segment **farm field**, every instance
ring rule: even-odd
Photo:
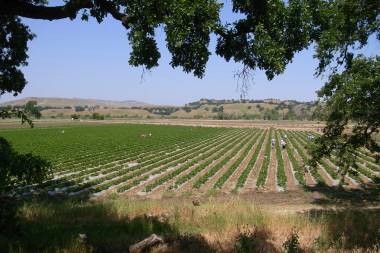
[[[307,137],[311,135],[317,136],[316,131],[299,131],[269,127],[254,128],[182,126],[139,124],[101,124],[97,125],[78,125],[38,127],[34,129],[24,128],[15,129],[7,128],[1,130],[0,135],[10,141],[15,149],[22,153],[31,152],[44,158],[53,165],[53,175],[51,180],[46,181],[40,189],[33,186],[19,187],[9,194],[13,196],[26,196],[37,191],[46,192],[50,195],[70,196],[85,195],[95,198],[113,194],[159,199],[166,195],[179,196],[199,196],[209,191],[215,191],[227,194],[246,194],[250,192],[278,192],[296,190],[303,186],[322,186],[333,187],[339,184],[338,170],[334,157],[322,161],[318,168],[309,168],[306,163],[308,156],[305,147],[309,141]],[[356,155],[360,165],[357,174],[349,174],[344,179],[344,188],[377,187],[380,182],[380,164],[376,163],[372,155],[363,151]],[[279,144],[282,138],[287,142],[286,149],[282,150]],[[276,139],[276,145],[271,147],[271,139]]]

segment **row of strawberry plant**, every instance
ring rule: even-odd
[[[82,135],[78,135],[76,136],[56,134],[57,133],[56,129],[40,129],[36,132],[42,133],[39,135],[43,138],[41,143],[45,143],[49,145],[38,145],[38,149],[43,153],[46,152],[46,156],[47,158],[50,151],[50,157],[54,157],[60,162],[55,164],[64,163],[65,158],[67,158],[69,164],[71,159],[84,160],[83,164],[79,170],[79,176],[84,176],[85,171],[89,170],[89,166],[86,166],[86,164],[94,165],[94,170],[90,170],[89,173],[96,173],[95,168],[99,166],[103,168],[109,166],[113,163],[117,164],[117,162],[112,161],[112,152],[116,153],[116,149],[123,150],[123,148],[113,144],[118,141],[118,137],[109,141],[109,139],[103,141],[103,143],[97,141],[96,138],[84,139],[81,142]],[[60,139],[70,141],[70,139],[75,146],[64,144],[66,143],[61,143],[56,139]],[[68,175],[73,175],[68,178],[61,177],[60,181],[73,178],[75,177],[71,170]],[[101,161],[106,161],[106,164],[98,163],[94,163],[94,160]],[[81,147],[81,143],[88,145],[84,148]],[[70,165],[78,164],[78,161],[70,163]],[[92,161],[86,162],[86,160],[91,160],[91,156],[94,157]],[[29,133],[34,135],[35,132],[27,131]],[[87,132],[82,126],[79,128]],[[39,140],[39,136],[38,138],[33,138],[33,140]],[[49,131],[49,134],[45,134],[45,131]],[[113,154],[114,158],[118,154]],[[112,162],[107,164],[108,160]],[[31,144],[28,148],[33,147]],[[105,141],[107,145],[103,145]],[[108,145],[108,143],[112,143],[112,145]],[[54,180],[54,184],[58,182]],[[103,150],[107,148],[110,150]],[[47,135],[50,138],[46,138]]]
[[[257,139],[253,137],[253,139],[249,142],[248,143],[242,154],[240,156],[228,169],[217,181],[214,185],[213,188],[217,188],[221,189],[225,183],[235,171],[247,156],[248,154],[251,150],[255,143],[255,142],[253,141]],[[257,131],[254,133],[257,134]]]
[[[380,178],[376,176],[370,172],[366,169],[363,168],[359,166],[357,166],[356,170],[360,173],[367,177],[368,178],[373,182],[377,184],[380,184]]]
[[[256,162],[262,146],[264,142],[266,134],[267,134],[267,130],[266,129],[263,133],[263,130],[260,130],[260,134],[261,138],[258,143],[252,156],[250,160],[245,168],[239,177],[235,186],[235,190],[236,189],[244,187],[245,184],[247,180],[248,176],[252,170]],[[254,141],[256,142],[259,136],[258,135]]]
[[[177,151],[177,155],[173,156],[173,154],[168,154],[168,159],[164,160],[158,158],[158,161],[152,164],[148,161],[144,162],[147,164],[143,164],[135,166],[127,172],[138,170],[132,174],[126,175],[126,171],[122,171],[117,173],[113,176],[106,176],[104,181],[96,180],[93,186],[98,185],[100,186],[97,187],[91,190],[91,193],[96,193],[108,189],[109,187],[123,183],[123,182],[140,176],[154,169],[159,168],[157,171],[161,172],[180,163],[182,163],[190,159],[193,154],[194,150],[196,150],[200,147],[195,143],[191,148],[186,151],[185,152],[181,149]],[[84,188],[88,188],[93,185],[89,182],[78,188],[80,192]],[[107,180],[109,182],[100,185],[99,184]],[[150,166],[143,168],[141,168],[149,163]],[[207,146],[209,144],[205,141],[203,145]]]
[[[241,141],[239,146],[234,148],[232,151],[232,153],[226,157],[220,162],[213,167],[206,173],[201,177],[193,184],[193,188],[199,188],[205,183],[220,170],[223,166],[227,164],[227,162],[231,160],[245,145],[245,142]]]
[[[277,185],[283,189],[286,189],[287,178],[285,172],[284,160],[283,159],[280,145],[280,141],[277,132],[277,130],[275,130],[275,139],[277,144],[278,142],[278,145],[275,145],[276,149],[277,165]]]
[[[151,184],[145,187],[144,191],[146,192],[150,192],[151,191],[158,186],[166,182],[174,177],[180,173],[188,169],[198,162],[198,159],[194,159],[204,152],[205,152],[211,149],[210,148],[209,146],[195,152],[193,153],[192,153],[191,157],[180,163],[178,163],[178,165],[190,160],[192,160],[192,161],[185,164],[184,164],[178,168],[162,177],[156,180]],[[161,173],[168,168],[170,168],[167,166],[151,174],[153,175]],[[204,158],[210,155],[210,153],[207,153],[207,155],[203,155],[200,157]]]
[[[196,149],[198,146],[198,144],[193,144],[178,150],[175,152],[167,154],[163,156],[160,152],[158,152],[159,156],[158,157],[137,165],[131,167],[125,170],[119,172],[113,175],[115,176],[112,177],[118,177],[129,172],[133,171],[150,164],[154,166],[158,166],[158,163],[163,164],[164,164],[168,161],[167,159],[171,160],[174,159],[181,157],[183,154],[183,149],[187,149],[188,151],[192,149]],[[105,172],[102,173],[104,174],[108,174],[114,171],[115,170],[108,170]],[[120,167],[115,167],[116,171],[120,169]],[[109,176],[105,179],[110,180],[110,176]],[[207,143],[207,139],[203,142]]]
[[[208,158],[214,151],[215,150],[211,149],[208,148],[208,152],[202,155],[199,159],[195,159],[189,163],[184,165],[168,174],[164,176],[159,179],[155,180],[155,182],[147,186],[144,191],[146,192],[150,192],[151,191],[158,186],[161,185],[171,179],[183,172],[187,170],[196,164],[203,160]],[[205,150],[201,150],[200,154],[206,151],[207,151],[206,148]]]
[[[301,184],[306,186],[306,182],[304,178],[303,172],[298,162],[293,153],[293,151],[289,146],[287,144],[285,148],[287,153],[293,169],[295,179]],[[279,132],[283,137],[284,135],[284,134],[283,130],[280,130]]]
[[[380,167],[379,167],[373,162],[371,162],[373,161],[361,153],[360,152],[356,152],[355,155],[356,155],[361,159],[365,161],[364,166],[371,170],[372,171],[376,172],[380,172]]]
[[[356,168],[355,168],[356,170],[365,176],[373,181],[373,182],[378,183],[380,182],[379,177],[377,177],[374,175],[369,171],[359,166]],[[355,154],[358,158],[359,159],[365,157],[364,155],[363,155],[359,152],[355,152]],[[370,169],[371,169],[371,164],[367,163],[368,164],[362,165],[364,166]],[[311,134],[309,131],[308,134]],[[367,159],[366,161],[368,161]],[[373,167],[375,167],[374,165]]]
[[[272,127],[269,132],[269,134],[266,145],[263,162],[256,182],[256,187],[264,187],[265,184],[267,179],[269,164],[270,164],[271,152],[271,141],[270,141],[272,134]]]
[[[324,158],[319,161],[322,169],[329,175],[332,180],[339,180],[340,178],[337,172],[336,168],[330,165],[331,161],[330,161],[327,159]],[[316,136],[318,135],[313,132],[299,132],[300,135],[302,135],[302,139],[304,140],[304,144],[305,143],[307,136],[310,135]]]
[[[347,169],[347,173],[350,178],[354,180],[359,184],[364,184],[364,182],[362,178],[360,178],[356,171],[349,169],[348,171]],[[329,159],[333,164],[337,166],[338,170],[342,171],[344,169],[340,168],[339,167],[339,161],[335,159],[337,158],[333,156],[334,154],[330,156]]]
[[[227,143],[231,142],[236,138],[236,134],[225,140],[220,142],[221,143],[217,142],[217,146],[216,150],[213,150],[213,152],[218,152],[217,150]],[[123,186],[116,191],[120,192],[123,192],[130,189],[131,188],[136,185],[136,182],[134,182]],[[144,179],[140,180],[139,180],[138,184],[139,183],[142,181],[146,181]],[[149,189],[145,189],[145,191],[149,191]],[[209,155],[209,154],[210,153],[206,154]],[[188,173],[187,175],[189,175]]]
[[[215,161],[222,157],[223,156],[234,146],[238,143],[239,139],[238,140],[234,139],[232,139],[227,142],[224,143],[216,148],[212,155],[211,155],[204,161],[200,163],[194,168],[183,176],[176,180],[174,184],[170,186],[169,185],[169,189],[176,189],[194,177],[198,174]]]
[[[356,155],[367,161],[377,165],[378,166],[380,166],[380,161],[376,161],[376,159],[372,154],[367,152],[363,150],[361,150],[356,152]]]
[[[112,177],[120,176],[120,174],[124,174],[130,171],[137,169],[137,167],[134,167],[130,168],[126,169],[128,170],[123,170],[113,175]],[[82,190],[81,189],[81,188],[91,186],[95,184],[96,184],[102,180],[100,178],[92,183],[87,183],[78,189]],[[77,184],[83,182],[83,178],[79,179],[77,179],[70,183],[70,185],[72,185]],[[120,170],[120,167],[118,166],[114,167],[116,168],[107,171],[107,173]],[[105,179],[109,179],[109,175],[108,177]],[[158,159],[161,161],[162,161],[162,159]],[[68,184],[64,185],[67,186],[67,185]],[[73,189],[72,191],[74,191]]]
[[[285,131],[295,138],[289,138],[290,141],[292,145],[297,151],[302,160],[305,165],[306,169],[310,172],[317,184],[321,185],[326,184],[326,182],[319,173],[317,169],[318,168],[312,167],[307,165],[308,161],[308,158],[301,148],[297,143],[302,143],[301,139],[300,138],[296,132],[292,131]]]

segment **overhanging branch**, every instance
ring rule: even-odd
[[[62,6],[57,6],[51,7],[36,5],[31,4],[23,0],[0,0],[0,15],[18,16],[35,19],[52,20],[57,20],[67,18],[75,18],[79,10],[84,9],[90,9],[94,7],[92,1],[88,0],[72,0],[68,2]],[[118,12],[109,2],[101,0],[102,7],[105,7],[107,12],[112,15],[113,18],[122,22],[123,26],[127,29],[130,28],[133,16],[131,16]]]
[[[85,0],[73,0],[62,6],[49,7],[43,6],[37,6],[29,3],[22,0],[0,0],[0,14],[12,16],[18,16],[35,19],[54,20],[62,19],[70,17],[75,18],[77,12],[81,9],[90,8],[93,6],[91,1]]]

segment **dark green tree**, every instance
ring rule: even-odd
[[[29,153],[25,154],[21,154],[14,150],[10,143],[2,137],[0,137],[0,216],[0,231],[3,235],[10,236],[17,228],[16,207],[11,199],[5,195],[15,187],[33,184],[38,184],[49,178],[51,173],[51,168],[50,164],[40,157]],[[0,115],[2,119],[14,117],[21,118],[22,123],[28,122],[32,128],[33,127],[33,123],[22,110],[7,108],[2,108]]]
[[[188,106],[186,106],[182,108],[184,111],[188,113],[192,111],[192,107]]]
[[[25,107],[25,114],[26,112],[28,116],[33,116],[37,118],[38,120],[42,115],[38,108],[36,107],[37,103],[36,101],[28,101]]]
[[[78,114],[72,114],[71,117],[73,119],[79,119],[80,117],[80,115]]]
[[[319,110],[324,110],[325,119],[327,123],[323,135],[315,140],[315,144],[310,147],[310,152],[313,157],[312,161],[314,165],[320,159],[324,156],[328,156],[333,152],[338,158],[340,168],[346,168],[341,172],[344,174],[351,168],[357,168],[355,153],[359,147],[363,147],[376,155],[377,160],[379,161],[380,147],[373,137],[373,136],[379,132],[380,120],[380,57],[368,58],[360,55],[352,61],[351,66],[340,74],[334,74],[330,76],[329,80],[318,93],[319,98],[327,104],[324,108],[319,107]],[[352,129],[347,129],[350,122],[354,124]]]
[[[104,120],[104,115],[102,115],[98,113],[93,113],[91,117],[91,119],[98,120]]]
[[[85,111],[85,108],[82,106],[75,106],[75,112],[78,112]]]
[[[0,193],[6,192],[10,190],[16,186],[21,186],[29,184],[39,183],[48,178],[50,170],[50,164],[41,158],[41,157],[30,154],[20,154],[13,149],[10,143],[5,140],[4,138],[0,137],[0,155],[2,159],[0,161]]]

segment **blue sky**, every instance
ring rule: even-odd
[[[190,74],[183,73],[181,68],[174,69],[169,65],[170,55],[165,46],[165,34],[161,28],[157,33],[157,39],[161,53],[160,66],[155,68],[151,72],[144,75],[144,80],[141,80],[142,68],[129,66],[128,62],[130,49],[127,32],[119,22],[110,17],[99,24],[92,19],[88,22],[82,21],[78,18],[72,22],[68,19],[53,21],[22,19],[38,37],[28,43],[29,66],[22,68],[28,82],[23,92],[17,97],[7,94],[0,97],[1,102],[33,96],[41,97],[86,98],[117,101],[134,100],[157,105],[183,105],[203,98],[216,99],[240,99],[240,93],[236,88],[237,81],[234,77],[234,72],[242,68],[240,64],[232,62],[227,63],[213,52],[215,47],[216,41],[214,36],[209,49],[213,54],[208,62],[205,77],[201,80]],[[318,63],[312,56],[314,51],[310,50],[296,54],[292,64],[288,65],[284,74],[276,77],[271,81],[267,81],[264,71],[256,71],[253,83],[246,98],[251,99],[275,98],[283,100],[294,99],[300,101],[311,101],[317,99],[316,92],[324,83],[323,79],[315,79],[313,75]],[[231,7],[231,1],[225,1],[225,6],[221,18],[225,20],[233,18],[230,13]]]

